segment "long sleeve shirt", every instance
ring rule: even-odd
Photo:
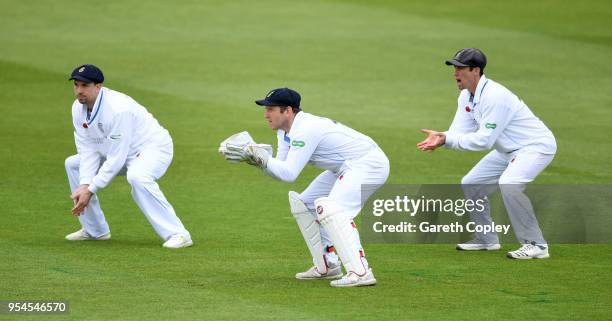
[[[270,176],[283,181],[293,182],[299,175],[307,163],[316,167],[332,171],[337,174],[341,172],[345,161],[361,158],[369,152],[378,148],[377,144],[369,137],[350,128],[327,118],[320,117],[301,111],[295,117],[289,132],[287,133],[282,130],[277,131],[278,146],[276,157],[268,160],[266,171]]]
[[[467,89],[462,90],[458,99],[458,107],[453,121],[446,134],[446,141],[445,146],[448,148],[467,151],[480,151],[494,148],[501,153],[508,153],[529,146],[544,154],[556,154],[556,142],[552,133],[540,119],[536,117],[524,102],[506,88],[483,75],[480,79],[473,96]]]
[[[87,106],[75,100],[72,106],[72,112],[75,144],[80,158],[80,184],[89,184],[89,190],[93,193],[107,186],[110,182],[126,164],[130,160],[136,158],[143,149],[152,144],[160,146],[172,143],[170,135],[146,109],[130,97],[119,92],[103,87],[99,93],[91,112],[87,111]]]

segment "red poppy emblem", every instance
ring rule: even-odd
[[[87,123],[84,123],[82,124],[83,128],[88,128],[88,127]]]
[[[317,206],[316,210],[319,215],[323,214],[323,210],[324,211],[322,206],[318,205],[320,206]]]
[[[465,107],[466,112],[471,112],[471,108],[468,106]]]

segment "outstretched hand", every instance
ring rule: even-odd
[[[417,148],[423,151],[433,151],[444,144],[446,140],[446,135],[442,132],[438,132],[433,130],[427,129],[421,129],[420,131],[427,134],[427,137],[422,141],[417,144]]]
[[[74,216],[80,216],[83,212],[85,208],[88,204],[93,194],[88,190],[88,185],[81,185],[72,193],[71,198],[74,202],[74,206],[71,211]]]

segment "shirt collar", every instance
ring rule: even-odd
[[[104,93],[106,89],[105,87],[102,87],[94,103],[94,107],[92,109],[91,113],[89,113],[89,116],[87,120],[87,124],[90,126],[98,115],[100,109],[103,102],[103,99]],[[87,112],[87,105],[83,103],[83,109],[84,107],[86,114]]]
[[[478,104],[480,101],[481,96],[489,81],[484,74],[480,77],[480,78],[474,94],[473,101],[474,104]]]

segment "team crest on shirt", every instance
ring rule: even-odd
[[[100,131],[104,133],[104,131],[103,124],[99,122],[98,125],[98,126],[100,130]]]

